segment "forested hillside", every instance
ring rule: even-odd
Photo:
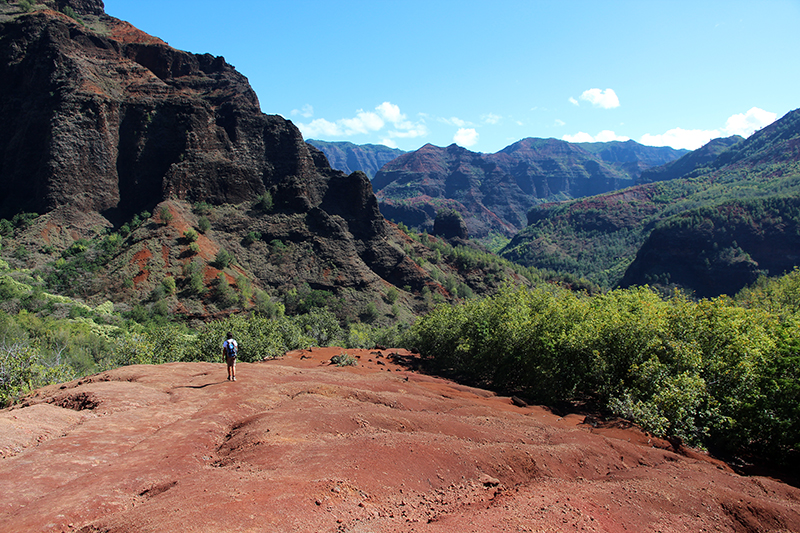
[[[682,274],[687,269],[706,272],[714,277],[705,262],[715,260],[707,254],[692,255],[676,251],[688,245],[686,239],[692,240],[691,249],[710,247],[717,249],[714,254],[731,257],[718,264],[741,267],[747,262],[750,273],[725,286],[724,292],[732,293],[755,280],[759,273],[778,275],[800,262],[794,253],[781,246],[769,250],[762,237],[753,237],[763,228],[770,228],[770,242],[793,242],[796,226],[792,199],[800,193],[800,111],[792,111],[776,122],[724,151],[713,162],[691,167],[690,174],[680,179],[656,182],[586,199],[534,207],[528,214],[529,225],[516,236],[502,252],[503,256],[526,265],[572,273],[610,288],[620,283],[653,283],[678,286],[702,295],[719,295],[723,289]],[[749,212],[744,217],[749,223],[737,223],[708,232],[714,223],[710,213],[734,213],[743,210]],[[671,246],[676,255],[654,253],[663,246]],[[625,274],[638,254],[642,255],[630,274]],[[750,209],[736,202],[756,201]],[[670,245],[672,238],[684,241]],[[648,259],[660,264],[647,266]],[[650,236],[656,226],[660,231]],[[650,237],[651,244],[643,247]]]

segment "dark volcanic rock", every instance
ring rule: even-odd
[[[0,133],[0,189],[3,214],[23,208],[41,213],[67,203],[88,211],[118,210],[127,214],[147,208],[168,197],[216,203],[241,201],[263,192],[267,185],[281,179],[289,169],[299,176],[313,172],[315,167],[298,133],[282,119],[261,115],[256,97],[246,80],[221,58],[193,55],[173,49],[164,44],[120,41],[91,32],[69,18],[37,12],[3,24],[0,36],[0,117],[5,128]],[[268,160],[271,139],[290,142],[293,136],[296,149],[289,162]]]
[[[60,11],[67,7],[72,8],[76,13],[84,15],[100,15],[104,14],[104,4],[103,0],[52,0],[44,2],[44,3],[51,6]]]
[[[167,208],[177,213],[194,202],[240,205],[268,192],[274,201],[273,213],[236,213],[215,224],[220,236],[238,241],[250,231],[261,231],[267,242],[299,243],[291,271],[282,276],[323,289],[351,287],[383,290],[387,282],[418,290],[431,280],[390,240],[404,237],[382,217],[368,177],[359,171],[349,175],[331,168],[321,151],[307,144],[296,126],[279,116],[263,114],[248,81],[221,57],[179,51],[125,23],[103,14],[84,25],[55,11],[41,11],[0,20],[0,177],[0,216],[9,218],[20,211],[46,213],[79,212],[102,215],[117,226],[141,211]],[[182,231],[196,222],[189,213],[179,216],[181,230],[167,228],[138,237],[150,257],[170,231]],[[244,250],[241,263],[251,268],[262,287],[284,283],[261,267],[265,262],[254,253],[248,262]],[[70,5],[83,13],[102,11],[102,2],[71,0]],[[164,252],[159,268],[166,269],[187,259]],[[142,264],[140,273],[131,276],[143,280],[154,266]],[[219,249],[209,243],[206,261]],[[224,245],[233,251],[243,248],[236,242]]]
[[[435,219],[433,229],[433,234],[448,239],[466,239],[468,236],[468,230],[466,225],[459,213],[455,211],[450,210],[448,211],[440,211]]]

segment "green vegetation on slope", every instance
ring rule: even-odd
[[[726,298],[692,301],[677,293],[665,299],[648,287],[618,290],[592,297],[551,286],[532,289],[508,289],[493,297],[456,306],[441,305],[412,325],[412,341],[424,356],[430,357],[434,368],[469,382],[509,393],[523,394],[539,403],[587,402],[635,422],[658,435],[676,435],[690,443],[730,453],[759,453],[787,459],[800,451],[800,315],[796,312],[800,271],[747,293],[747,308]],[[794,303],[788,309],[781,303],[784,298]]]
[[[699,215],[686,219],[685,214],[700,209],[717,209],[732,202],[800,196],[800,111],[793,111],[777,122],[724,152],[712,163],[694,170],[682,179],[653,183],[586,199],[534,207],[528,215],[529,225],[513,238],[502,253],[504,257],[528,266],[567,272],[610,288],[618,283],[655,226],[667,227],[675,216],[683,217],[674,224],[685,228],[685,220],[695,220],[702,224],[706,223]],[[792,213],[780,213],[776,216],[792,218]],[[662,265],[668,270],[671,264]]]

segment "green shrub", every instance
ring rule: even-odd
[[[32,390],[46,385],[71,380],[73,375],[72,370],[57,358],[51,361],[45,359],[41,351],[26,341],[10,341],[4,338],[0,343],[0,407],[4,407],[13,403]]]
[[[162,280],[161,284],[163,288],[166,295],[173,295],[176,291],[176,284],[175,279],[171,276],[167,276]]]
[[[198,219],[198,229],[200,233],[205,234],[211,228],[211,224],[209,219],[207,217],[203,216]]]
[[[162,206],[158,211],[158,217],[162,225],[167,225],[174,220],[174,216],[170,209],[166,206]]]
[[[194,243],[198,238],[199,237],[197,232],[192,228],[190,228],[185,231],[184,230],[183,236],[185,240],[189,243]]]
[[[319,308],[314,308],[309,312],[296,317],[295,322],[301,329],[305,335],[311,339],[318,346],[327,346],[342,342],[342,330],[336,317],[333,313],[325,309]]]
[[[358,360],[352,355],[342,351],[339,355],[334,355],[331,359],[331,363],[332,363],[339,367],[350,366],[358,366]]]
[[[268,191],[257,197],[254,206],[255,208],[267,213],[271,212],[273,208],[273,199],[271,194]]]
[[[230,287],[227,277],[224,273],[220,273],[218,276],[216,285],[214,289],[214,298],[221,308],[228,308],[234,306],[237,302],[237,297],[234,289]]]
[[[361,320],[367,323],[372,323],[379,318],[380,314],[375,303],[373,302],[369,302],[364,305],[359,314]]]
[[[301,330],[293,321],[286,317],[271,319],[259,316],[247,317],[236,315],[226,319],[215,321],[205,325],[200,331],[192,351],[188,354],[189,360],[222,361],[221,348],[227,331],[232,332],[239,345],[239,360],[246,362],[252,362],[283,355],[286,351],[310,347],[311,343],[302,334]]]
[[[233,255],[228,252],[224,248],[220,248],[220,249],[216,255],[213,265],[217,268],[221,270],[226,268],[230,265],[233,260]]]
[[[84,23],[81,19],[71,6],[67,5],[63,7],[62,6],[61,11],[62,13],[71,18],[82,24]]]
[[[262,239],[262,233],[255,231],[250,231],[246,236],[243,241],[244,246],[249,246],[258,241]]]
[[[399,292],[396,287],[392,286],[387,290],[385,297],[385,301],[390,304],[395,304],[399,296]]]

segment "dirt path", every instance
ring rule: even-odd
[[[682,455],[633,428],[594,428],[575,415],[562,418],[539,407],[517,407],[509,399],[408,370],[396,363],[411,355],[401,351],[346,351],[359,357],[358,367],[336,367],[329,359],[344,350],[314,348],[267,362],[237,365],[238,382],[226,382],[224,364],[186,363],[121,368],[66,385],[42,389],[24,406],[0,412],[0,531],[83,531],[87,532],[242,531],[354,532],[621,531],[800,531],[800,490],[766,478],[744,478],[701,454]]]

